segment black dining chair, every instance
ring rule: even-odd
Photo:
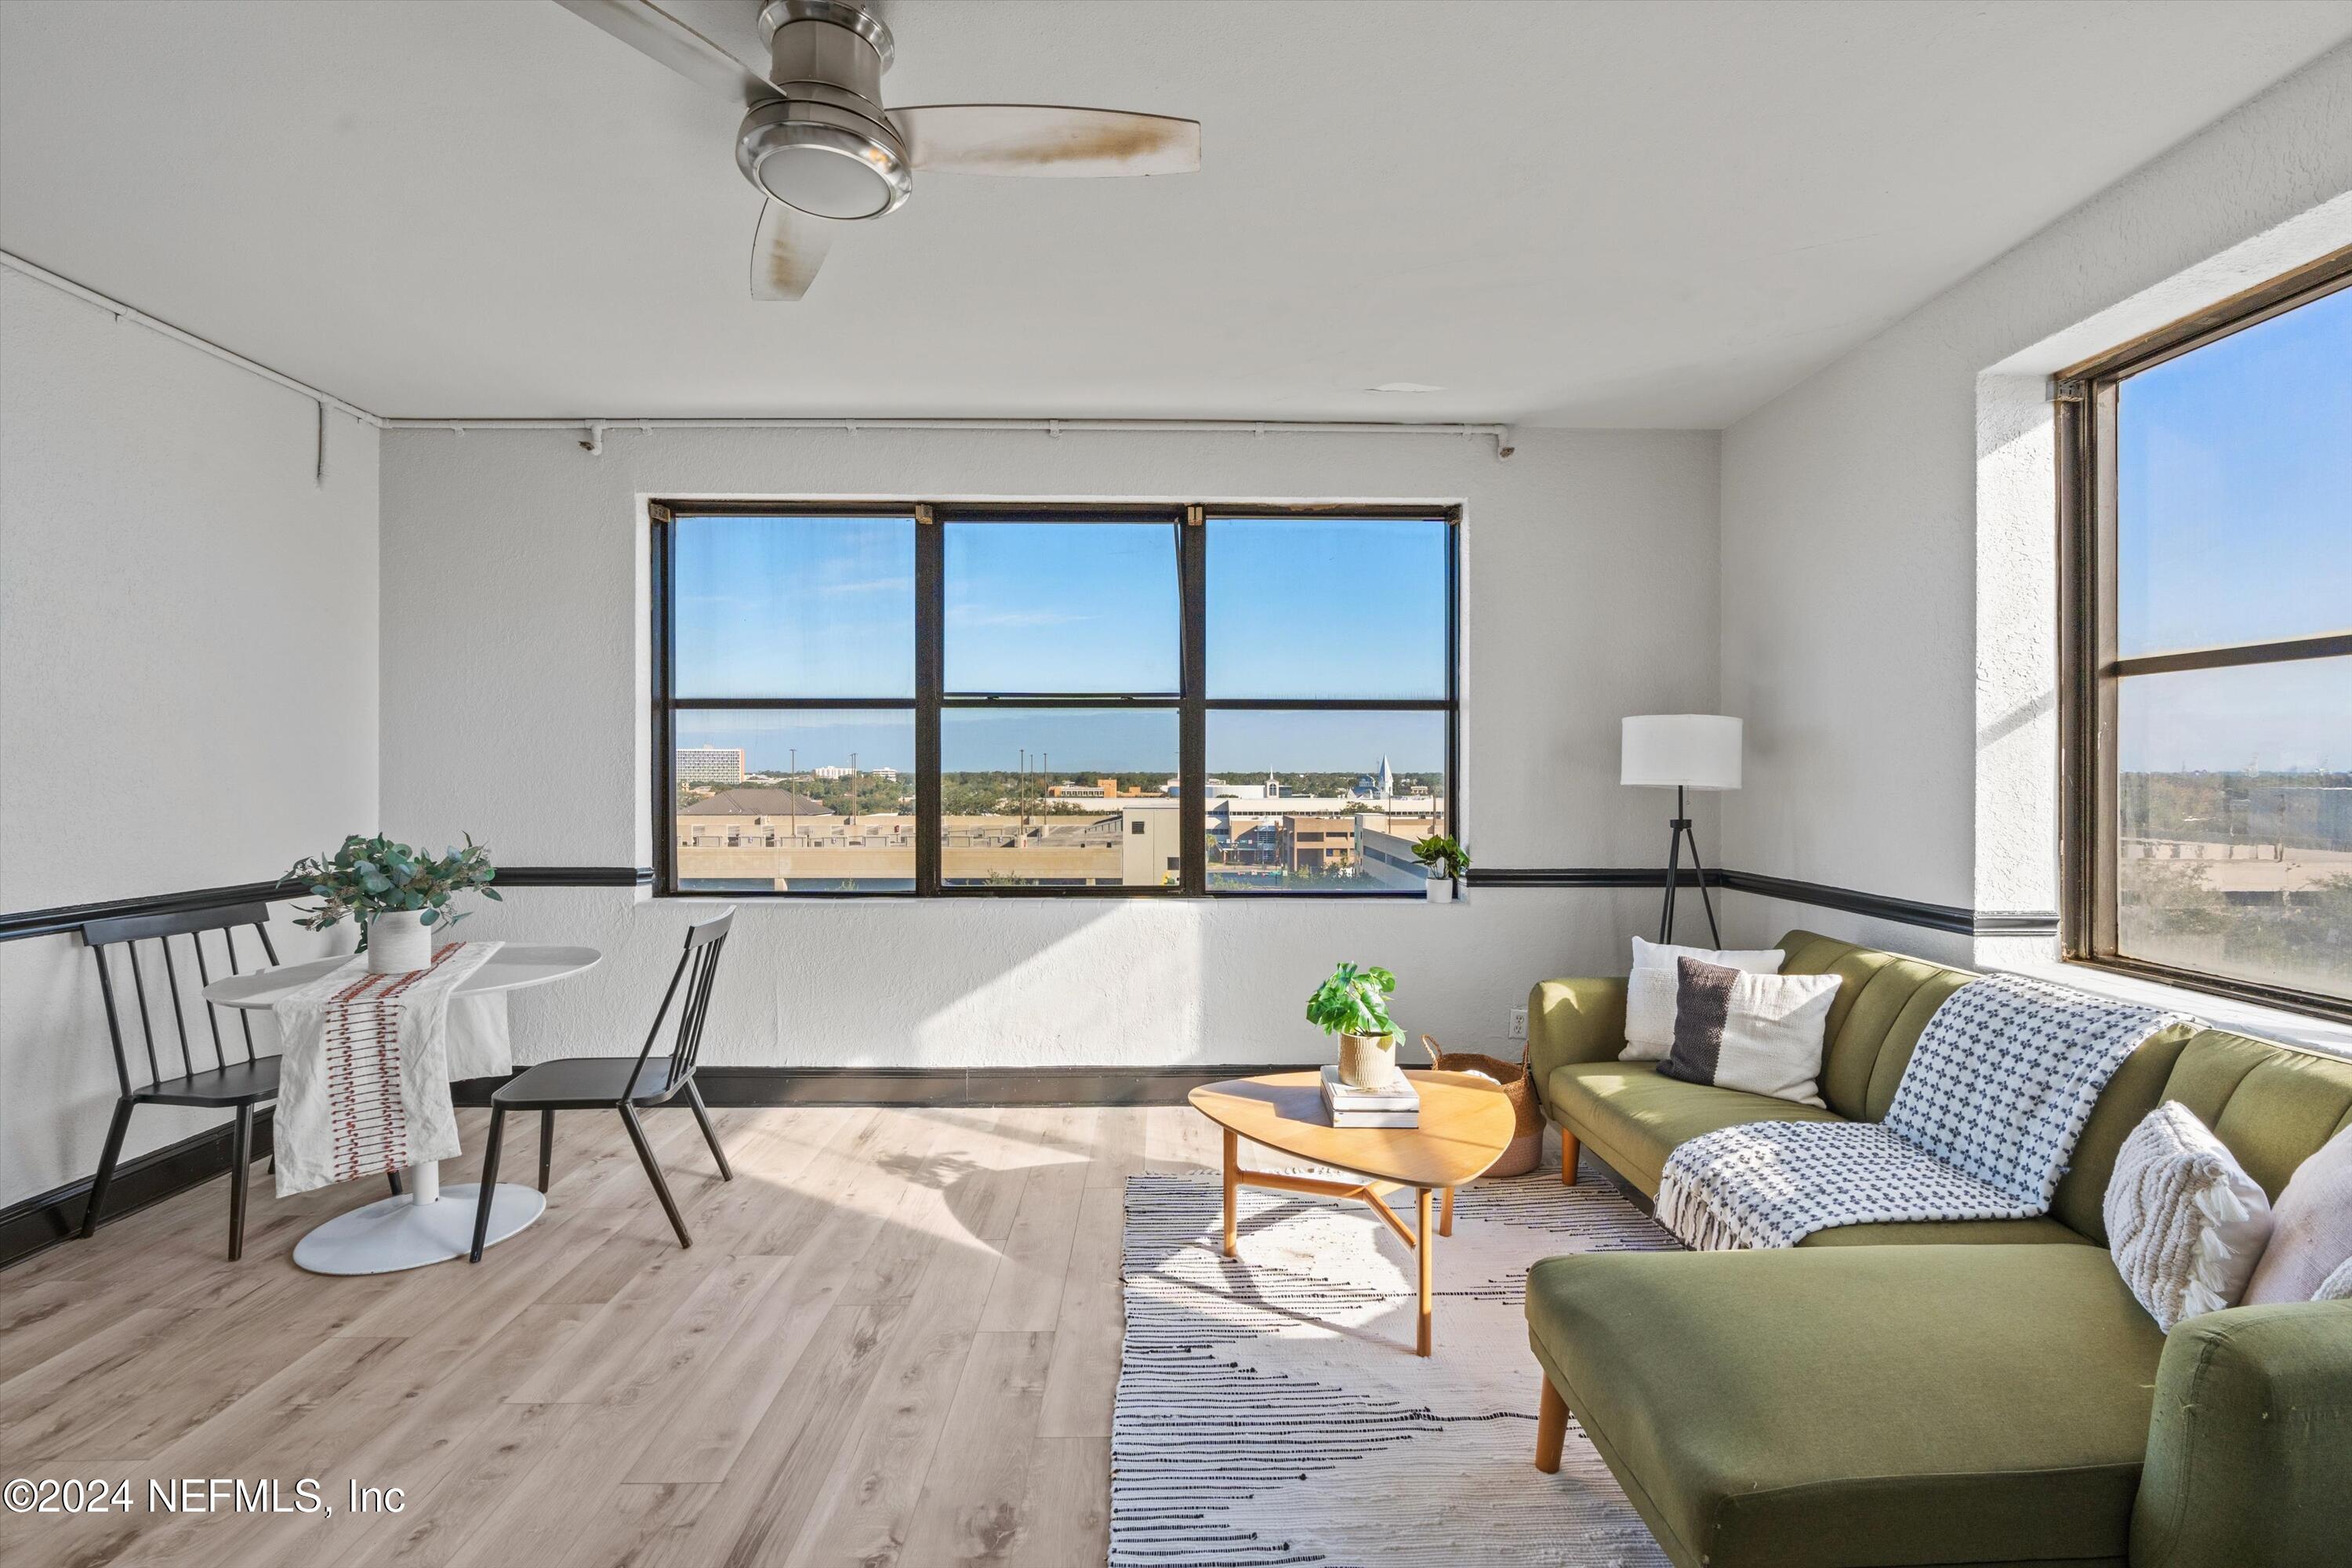
[[[223,977],[244,973],[235,941],[237,928],[249,927],[267,967],[278,962],[268,931],[268,908],[261,902],[244,902],[169,913],[85,921],[80,931],[96,961],[120,1093],[79,1235],[88,1239],[97,1228],[134,1109],[143,1103],[233,1110],[228,1258],[234,1262],[242,1256],[255,1108],[278,1097],[280,1058],[257,1054],[248,1014],[236,1009],[236,1032],[225,1039],[216,1004],[204,1002],[205,1026],[192,1035],[186,1025],[182,987],[190,979],[174,955],[173,938],[181,938],[199,991],[215,978],[204,938],[217,931]],[[126,1019],[134,1000],[142,1048],[135,1054],[126,1045]],[[201,1066],[194,1055],[209,1033],[212,1065]]]
[[[562,1058],[531,1066],[494,1093],[470,1259],[478,1264],[486,1243],[507,1112],[537,1110],[541,1115],[540,1191],[549,1189],[555,1112],[576,1110],[617,1110],[682,1247],[691,1247],[691,1237],[644,1132],[638,1110],[669,1103],[682,1093],[692,1110],[724,1180],[732,1181],[731,1170],[693,1079],[715,973],[731,923],[733,910],[688,929],[683,951],[644,1044],[635,1057],[612,1056]],[[665,1058],[652,1057],[674,1003],[682,999],[671,1048]]]

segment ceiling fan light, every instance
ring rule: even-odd
[[[794,100],[761,106],[747,116],[738,140],[738,167],[766,195],[811,216],[835,220],[857,220],[881,216],[898,207],[911,192],[911,172],[902,151],[866,125],[863,117]]]

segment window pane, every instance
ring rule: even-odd
[[[1408,853],[1412,842],[1445,827],[1445,716],[1439,712],[1212,710],[1207,717],[1209,884],[1212,889],[1328,892],[1422,891],[1425,878]]]
[[[1446,695],[1447,523],[1442,520],[1218,518],[1207,521],[1206,690],[1210,698],[1441,699]]]
[[[1174,694],[1180,689],[1180,592],[1175,527],[1168,523],[968,522],[945,524],[945,689],[951,692]]]
[[[1181,850],[1174,780],[1179,763],[1179,715],[1174,710],[1028,709],[947,710],[941,714],[942,880],[950,887],[1176,887]]]
[[[2118,684],[2118,949],[2126,955],[2188,969],[2352,998],[2352,658],[2126,678]]]
[[[703,517],[678,518],[676,526],[676,693],[680,697],[911,697],[914,692],[914,521],[908,518]]]
[[[900,892],[915,886],[912,710],[809,710],[756,712],[682,710],[676,714],[677,801],[674,822],[677,881],[683,891]]]
[[[2167,362],[2121,383],[2117,419],[2118,644],[2122,655],[2305,636],[2352,626],[2352,289],[2346,289]]]

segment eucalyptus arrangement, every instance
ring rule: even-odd
[[[297,924],[318,931],[329,929],[349,915],[360,922],[372,973],[402,973],[425,967],[431,961],[431,927],[446,931],[464,916],[449,902],[457,893],[477,892],[496,902],[502,897],[490,884],[497,875],[487,850],[467,837],[465,846],[435,858],[380,835],[370,838],[352,834],[330,858],[306,857],[292,867],[285,879],[302,882],[322,903],[299,908]]]
[[[1392,1082],[1398,1074],[1394,1051],[1396,1029],[1386,1003],[1397,985],[1394,974],[1384,968],[1342,963],[1308,999],[1305,1017],[1328,1034],[1339,1037],[1339,1078],[1349,1087],[1373,1088]]]

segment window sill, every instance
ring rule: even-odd
[[[2184,1012],[2224,1029],[2306,1047],[2334,1056],[2352,1058],[2352,1025],[2135,976],[2088,963],[2054,961],[2042,963],[2001,965],[1999,970],[2068,985],[2100,996]]]

